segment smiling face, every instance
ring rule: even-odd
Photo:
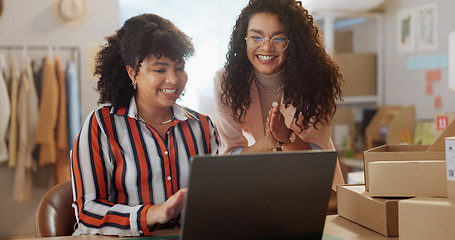
[[[281,51],[277,51],[273,49],[271,45],[269,40],[265,40],[265,42],[263,46],[256,50],[251,49],[247,45],[247,55],[251,63],[259,72],[263,74],[270,75],[277,73],[281,70],[284,64],[287,52],[287,50]],[[271,38],[275,36],[285,36],[285,30],[279,19],[277,15],[269,13],[255,13],[249,21],[247,33],[246,37],[250,35],[260,35],[264,38]]]
[[[132,81],[136,81],[137,87],[136,100],[140,105],[142,103],[151,108],[167,108],[173,105],[183,91],[185,87],[188,78],[185,69],[185,61],[182,59],[175,61],[163,56],[159,59],[153,55],[149,55],[142,63],[138,73],[136,77],[134,77],[134,69],[128,66],[127,69],[130,77]]]

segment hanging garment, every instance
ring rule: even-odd
[[[21,72],[21,79],[19,87],[17,108],[18,124],[18,144],[21,148],[17,153],[17,158],[16,165],[13,188],[13,200],[21,202],[28,201],[31,199],[32,187],[32,175],[30,162],[32,162],[32,150],[33,136],[30,129],[29,104],[29,98],[31,90],[30,82],[26,67],[25,66]]]
[[[74,142],[82,126],[82,116],[80,98],[80,93],[78,76],[75,62],[69,61],[67,64],[66,74],[67,98],[68,102],[67,103],[68,119],[69,141],[69,145],[71,149]]]
[[[65,71],[62,65],[61,61],[60,56],[56,55],[55,58],[56,74],[59,86],[59,106],[57,124],[56,140],[57,142],[57,161],[54,170],[55,184],[57,184],[70,179],[70,161],[69,154],[68,133],[67,110],[66,83],[65,75]]]
[[[38,116],[38,99],[35,87],[31,65],[31,60],[27,57],[26,62],[21,74],[21,82],[19,87],[18,100],[18,119],[19,125],[18,142],[20,149],[17,154],[17,164],[15,172],[13,191],[13,199],[19,202],[23,202],[31,200],[32,194],[32,173],[36,168],[36,160],[32,154],[36,146],[34,138]]]
[[[4,80],[7,87],[8,94],[10,95],[10,74],[11,76],[10,71],[11,70],[9,65],[7,62],[6,57],[4,53],[0,53],[0,70],[2,71]]]
[[[35,83],[36,82],[32,64],[32,60],[28,57],[26,61],[26,70],[30,85],[29,100],[29,125],[30,135],[29,135],[32,148],[32,162],[28,163],[26,165],[34,170],[38,169],[37,168],[38,157],[37,152],[38,146],[35,141],[34,137],[38,120],[39,101],[38,92]]]
[[[10,64],[11,70],[11,88],[10,92],[11,110],[9,130],[8,146],[9,158],[9,167],[16,167],[17,153],[18,148],[17,147],[17,136],[18,132],[17,113],[18,92],[19,84],[19,80],[15,64],[15,59],[12,55]]]
[[[8,91],[5,79],[4,78],[3,72],[0,68],[0,112],[1,110],[0,119],[0,163],[4,162],[8,160],[8,151],[6,139],[7,132],[10,118],[10,110],[11,112],[10,104],[10,100]]]
[[[58,83],[56,75],[55,66],[49,56],[48,54],[45,58],[45,62],[43,67],[41,99],[39,105],[39,111],[37,127],[35,134],[35,140],[38,145],[39,143],[39,165],[43,166],[47,164],[55,164],[57,152],[56,147],[56,137],[55,133],[58,113],[58,97],[59,92]]]
[[[41,97],[42,79],[42,75],[43,67],[45,60],[45,58],[38,60],[32,60],[31,64],[32,68],[33,78],[35,83],[34,83],[38,98],[38,100],[39,102]]]

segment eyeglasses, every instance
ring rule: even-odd
[[[254,50],[260,49],[264,44],[266,40],[269,40],[271,45],[272,49],[276,51],[284,51],[288,46],[289,41],[287,37],[283,36],[274,36],[271,38],[264,38],[263,36],[259,35],[249,35],[245,38],[247,46],[251,49]]]

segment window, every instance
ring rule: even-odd
[[[178,102],[178,103],[210,116],[214,120],[213,81],[216,71],[223,67],[228,48],[228,45],[234,24],[243,7],[248,3],[248,0],[199,0],[195,1],[175,0],[119,0],[120,16],[120,26],[129,18],[136,15],[144,13],[153,13],[168,19],[172,22],[180,29],[192,38],[195,49],[195,55],[189,59],[186,64],[186,68],[188,73],[188,81],[184,95]]]

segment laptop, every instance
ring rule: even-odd
[[[299,152],[276,152],[234,155],[200,156],[192,158],[187,197],[182,215],[181,240],[214,240],[294,239],[321,239],[323,232],[337,156],[336,151],[303,151]]]

